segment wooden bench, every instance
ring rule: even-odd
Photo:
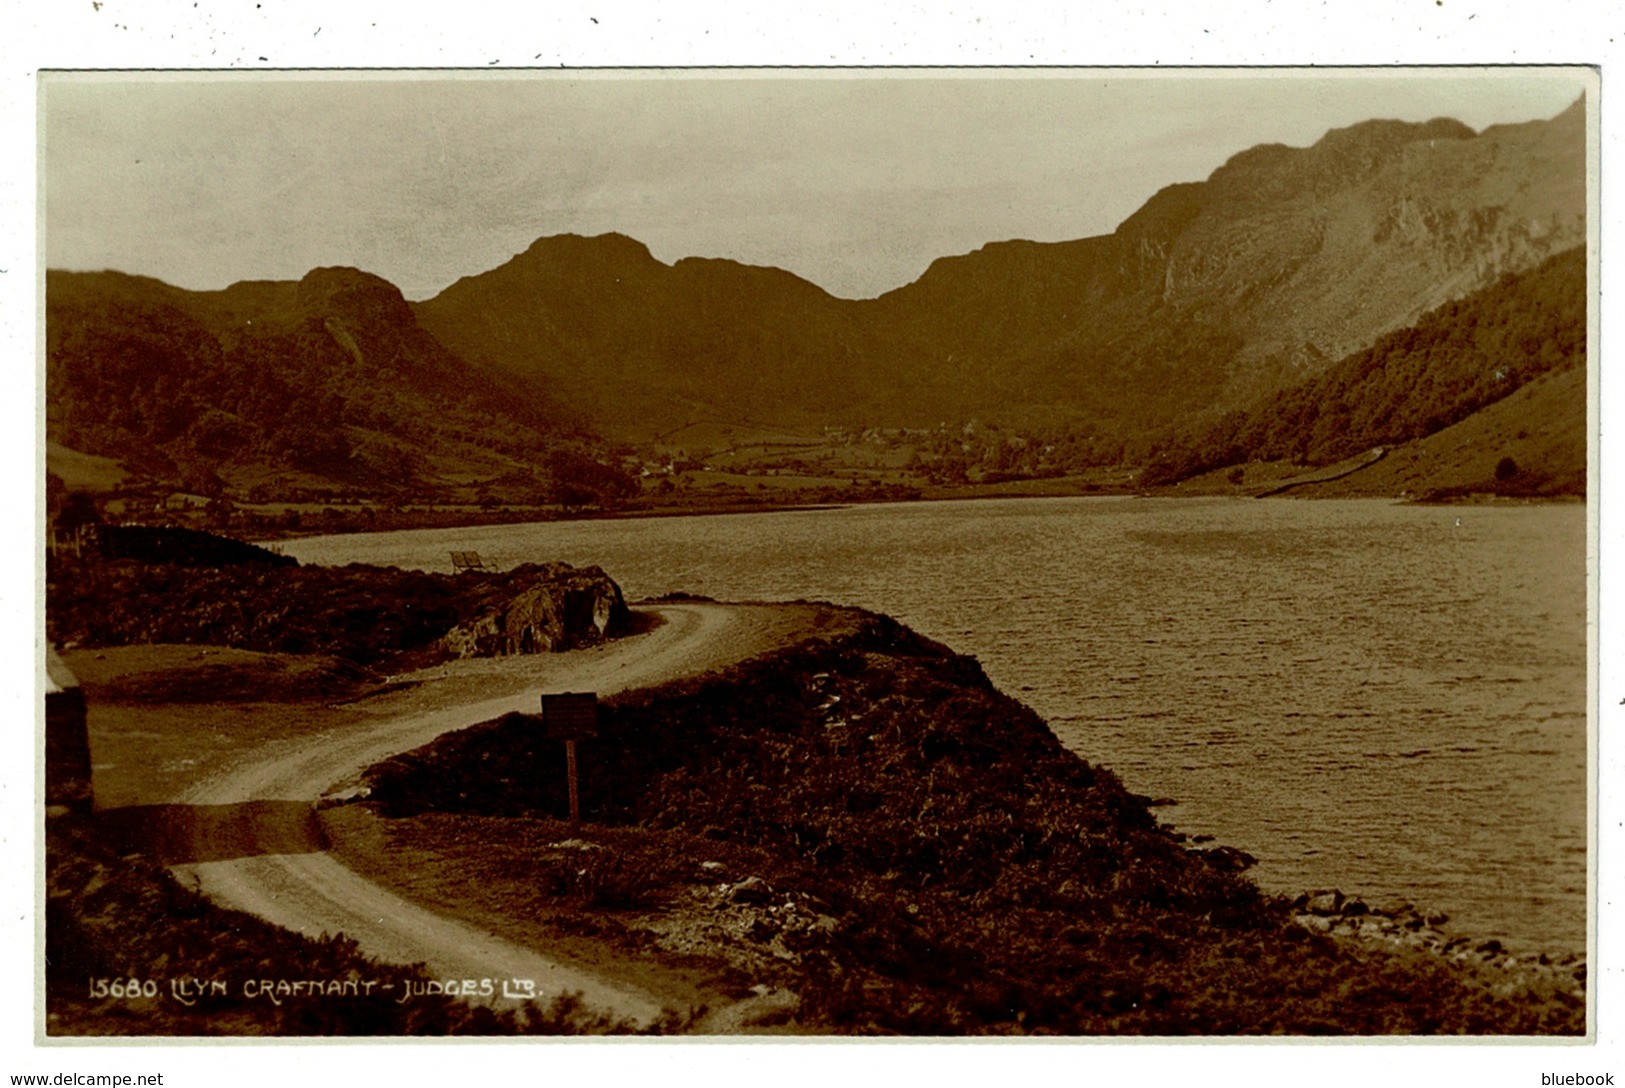
[[[494,571],[496,567],[486,564],[477,551],[451,551],[450,555],[455,574],[467,571]]]

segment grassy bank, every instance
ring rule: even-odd
[[[1300,925],[1289,902],[1264,896],[1243,872],[1251,859],[1233,849],[1193,849],[1111,774],[1068,752],[1034,713],[993,689],[976,664],[881,617],[862,616],[851,631],[808,641],[721,672],[611,699],[597,740],[582,744],[582,803],[589,825],[577,835],[566,829],[562,747],[521,714],[463,731],[373,768],[371,806],[382,818],[370,857],[351,860],[385,883],[410,853],[414,886],[401,891],[458,911],[459,888],[479,887],[496,927],[509,915],[557,933],[585,934],[655,958],[706,962],[761,991],[792,990],[799,1000],[774,1014],[796,1030],[843,1033],[1284,1034],[1576,1034],[1584,1032],[1583,975],[1515,976],[1415,949],[1340,937]]]

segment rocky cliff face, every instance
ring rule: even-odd
[[[1202,211],[1171,241],[1162,296],[1173,307],[1229,307],[1247,333],[1237,357],[1238,377],[1272,362],[1311,372],[1393,329],[1411,324],[1425,311],[1486,286],[1507,272],[1528,268],[1585,240],[1585,147],[1583,106],[1578,103],[1549,122],[1496,127],[1477,135],[1455,121],[1439,120],[1417,125],[1375,121],[1334,131],[1308,149],[1262,148],[1237,156],[1211,176],[1202,193]]]
[[[625,631],[630,616],[618,585],[598,567],[576,568],[560,563],[526,565],[509,574],[501,597],[486,603],[476,617],[452,629],[439,642],[446,656],[460,658],[515,655],[560,651],[596,643]]]

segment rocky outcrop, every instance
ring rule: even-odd
[[[475,618],[452,629],[439,642],[448,656],[460,658],[515,655],[560,651],[593,644],[623,632],[630,617],[619,586],[598,567],[576,568],[564,563],[528,564],[510,573],[500,597],[484,604]]]
[[[452,574],[352,564],[342,567],[253,562],[208,566],[86,558],[53,566],[47,588],[47,636],[60,648],[182,643],[290,655],[330,655],[356,665],[409,671],[452,658],[542,652],[592,644],[625,631],[630,618],[618,586],[598,567],[578,569],[562,563]]]

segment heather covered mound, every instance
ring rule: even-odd
[[[448,658],[561,650],[590,644],[623,632],[630,617],[618,586],[597,567],[575,568],[563,563],[525,564],[508,571],[440,574],[354,564],[343,567],[246,565],[199,567],[120,560],[53,565],[47,588],[47,636],[59,646],[114,646],[138,643],[202,644],[276,653],[332,655],[363,664],[423,665]]]
[[[597,740],[581,743],[583,831],[561,843],[566,805],[562,745],[517,713],[449,736],[371,769],[371,801],[394,836],[456,856],[456,878],[511,897],[505,909],[614,935],[645,954],[707,955],[798,995],[794,1026],[821,1032],[1147,1034],[1583,1033],[1583,982],[1521,981],[1432,954],[1314,933],[1294,920],[1290,903],[1265,896],[1242,872],[1252,860],[1234,848],[1192,849],[1114,776],[1066,750],[1033,711],[994,690],[977,664],[878,616],[862,616],[853,632],[815,638],[717,673],[611,698]]]

